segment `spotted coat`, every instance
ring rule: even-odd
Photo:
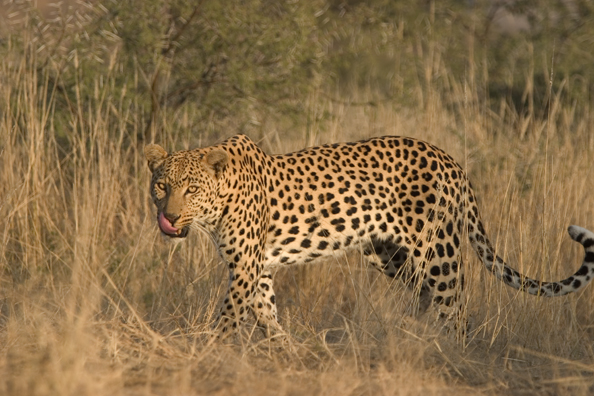
[[[413,138],[390,136],[349,143],[331,144],[282,155],[267,155],[245,135],[237,135],[215,146],[169,154],[158,145],[147,145],[145,155],[152,173],[151,194],[157,209],[157,221],[162,233],[173,238],[184,238],[192,228],[206,232],[217,246],[221,257],[227,264],[230,275],[228,293],[221,307],[218,328],[223,334],[238,326],[251,312],[266,331],[280,332],[271,271],[274,266],[304,263],[351,249],[359,249],[373,267],[391,277],[399,277],[418,293],[420,310],[432,305],[439,315],[452,319],[463,319],[462,294],[464,286],[464,269],[460,254],[463,235],[467,235],[471,245],[488,270],[509,286],[538,296],[560,296],[583,289],[594,277],[594,233],[576,226],[569,227],[570,236],[585,247],[585,260],[575,274],[559,282],[545,282],[528,278],[507,265],[495,252],[482,224],[474,193],[464,171],[448,154],[433,145]]]

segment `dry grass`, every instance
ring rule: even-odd
[[[364,265],[358,257],[338,257],[319,264],[278,270],[276,281],[282,323],[293,336],[293,350],[279,350],[260,338],[240,339],[229,345],[208,342],[210,324],[225,287],[226,272],[209,241],[196,234],[180,246],[169,243],[159,235],[148,193],[149,174],[141,154],[142,109],[106,94],[99,82],[89,108],[73,102],[66,137],[57,129],[53,105],[58,94],[44,73],[31,68],[25,56],[0,60],[0,219],[0,395],[90,395],[309,394],[313,395],[472,394],[590,394],[594,389],[594,288],[565,298],[543,300],[511,291],[488,275],[471,251],[464,254],[469,271],[469,309],[476,328],[465,349],[421,320],[406,319],[404,314],[410,294]],[[389,134],[415,136],[435,143],[453,155],[467,170],[478,194],[491,239],[514,267],[537,278],[559,279],[575,271],[582,257],[581,247],[571,242],[564,229],[571,223],[594,229],[594,186],[592,182],[594,151],[593,120],[588,107],[561,103],[562,94],[553,95],[547,122],[504,109],[495,115],[468,103],[449,110],[435,97],[429,97],[423,110],[413,111],[384,106],[356,108],[316,98],[309,107],[336,115],[326,130],[314,125],[302,139],[288,141],[272,125],[262,131],[262,145],[270,152],[290,151],[311,144]],[[162,125],[169,149],[210,142],[204,135],[167,135],[169,130],[189,128],[177,114]],[[453,87],[451,97],[464,104],[467,95]]]

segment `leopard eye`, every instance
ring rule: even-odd
[[[166,185],[164,183],[158,182],[160,183],[156,183],[155,186],[160,190],[165,191],[166,189]]]
[[[198,187],[196,186],[189,186],[186,191],[188,193],[192,194],[197,192],[198,191]]]

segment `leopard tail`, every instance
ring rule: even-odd
[[[506,264],[503,259],[495,254],[491,244],[485,234],[481,221],[477,219],[476,227],[469,225],[469,238],[473,248],[488,270],[500,280],[511,287],[528,293],[532,295],[550,297],[561,296],[579,291],[588,285],[594,277],[594,233],[581,227],[573,225],[568,228],[569,234],[574,241],[578,242],[584,247],[585,255],[582,265],[573,275],[560,281],[548,282],[532,279],[520,273]]]

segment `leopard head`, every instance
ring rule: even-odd
[[[166,235],[173,238],[182,238],[186,237],[191,226],[195,226],[209,232],[213,230],[219,216],[219,208],[217,208],[218,188],[219,181],[226,167],[228,160],[228,153],[221,149],[181,151],[169,154],[160,145],[150,144],[145,147],[144,152],[152,176],[150,188],[152,199],[157,209],[157,220],[160,230]]]

